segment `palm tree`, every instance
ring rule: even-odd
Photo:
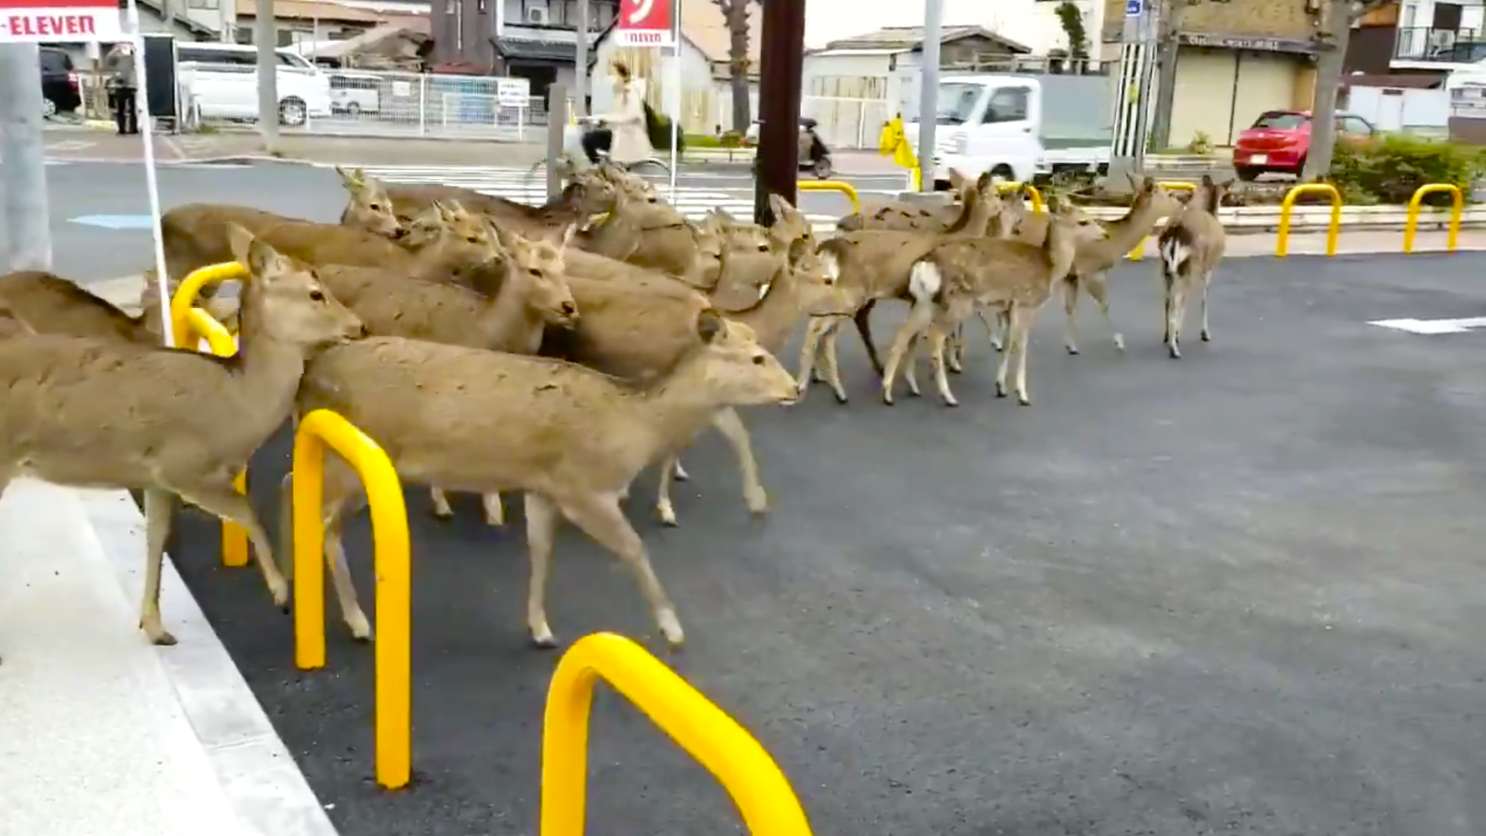
[[[730,36],[729,64],[732,99],[733,130],[739,134],[746,133],[751,121],[748,79],[749,63],[748,53],[749,31],[749,0],[715,0],[725,19]]]

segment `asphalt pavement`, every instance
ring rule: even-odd
[[[1486,831],[1482,711],[1486,662],[1482,515],[1486,332],[1418,335],[1369,324],[1373,319],[1467,317],[1486,313],[1485,256],[1230,259],[1213,287],[1212,344],[1198,341],[1195,303],[1181,361],[1166,358],[1154,264],[1121,264],[1111,276],[1113,314],[1130,347],[1120,355],[1085,299],[1080,357],[1064,353],[1056,305],[1039,317],[1029,361],[1032,407],[994,397],[992,357],[977,324],[967,373],[951,378],[962,407],[900,395],[896,407],[881,405],[854,334],[843,337],[841,359],[853,401],[843,407],[817,386],[802,405],[746,412],[773,509],[762,519],[744,511],[731,455],[709,434],[684,458],[693,481],[675,485],[680,529],[662,529],[650,508],[654,476],[643,477],[627,506],[687,627],[688,647],[669,662],[762,740],[790,778],[818,834],[993,836],[1261,834],[1280,836],[1477,836]],[[217,525],[188,512],[172,550],[177,566],[345,836],[536,833],[542,705],[556,656],[529,648],[522,616],[526,575],[519,501],[509,501],[506,530],[484,528],[475,497],[455,496],[456,521],[435,522],[423,489],[408,490],[414,547],[414,787],[389,795],[372,783],[372,648],[354,644],[332,616],[327,670],[301,674],[292,667],[291,620],[272,609],[255,572],[217,567]],[[606,834],[740,832],[727,796],[641,715],[601,689],[592,720],[589,819]],[[559,541],[548,611],[561,640],[610,629],[658,644],[634,582],[612,558],[568,527]],[[269,519],[290,449],[283,434],[252,462],[253,499]],[[280,193],[292,175],[253,171],[242,188],[271,206],[333,207],[338,197]],[[374,604],[366,517],[350,524],[348,546],[364,606]],[[876,317],[884,344],[902,311],[884,304]]]

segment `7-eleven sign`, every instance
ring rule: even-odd
[[[621,0],[618,19],[615,28],[619,46],[639,46],[670,47],[675,45],[675,39],[672,0]],[[1,4],[9,0],[0,0]]]
[[[41,42],[117,41],[126,39],[121,20],[121,11],[116,0],[0,0],[0,43]]]

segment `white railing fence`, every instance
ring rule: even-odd
[[[281,100],[292,94],[307,100],[309,115],[302,125],[285,125],[284,130],[326,135],[489,139],[515,141],[535,140],[547,126],[545,98],[532,95],[524,79],[359,70],[339,71],[326,69],[323,74],[329,79],[328,101],[321,90],[292,89],[281,80],[279,91]],[[256,93],[247,101],[240,101],[230,84],[247,85],[256,92],[256,72],[215,78],[215,74],[198,66],[188,89],[202,124],[219,125],[256,122]],[[299,88],[306,83],[298,79],[293,87]]]
[[[885,99],[875,99],[817,96],[806,96],[801,99],[801,115],[817,120],[817,133],[829,147],[842,149],[877,148],[883,124],[893,117],[891,103]]]

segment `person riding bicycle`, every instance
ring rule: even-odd
[[[614,113],[589,117],[589,121],[602,121],[606,125],[589,131],[582,137],[583,148],[590,161],[596,164],[599,160],[599,151],[606,151],[611,161],[622,166],[628,166],[648,160],[653,156],[653,147],[647,131],[646,107],[626,65],[619,61],[614,61],[611,66],[613,77]]]

